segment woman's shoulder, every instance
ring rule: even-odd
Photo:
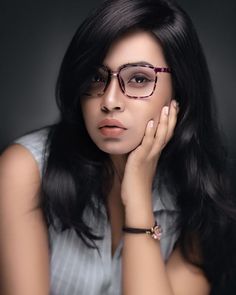
[[[30,204],[34,198],[31,197],[36,194],[40,184],[40,175],[37,163],[36,162],[29,151],[21,145],[17,144],[11,144],[5,149],[1,155],[0,160],[0,187],[1,203],[4,207],[4,205],[9,204],[9,208],[14,201],[15,197],[15,202],[18,200],[25,200],[25,204]]]
[[[2,154],[2,157],[6,158],[15,158],[18,162],[30,161],[34,160],[37,164],[40,174],[42,174],[42,170],[43,166],[44,158],[47,154],[45,148],[46,148],[46,144],[50,127],[45,127],[40,129],[32,131],[21,136],[11,142],[11,143]],[[24,166],[28,164],[26,162]]]
[[[5,241],[1,245],[1,253],[4,258],[3,262],[6,267],[3,270],[4,277],[9,279],[6,282],[6,287],[10,281],[21,282],[17,285],[11,287],[14,294],[18,294],[16,289],[23,285],[27,286],[27,282],[28,276],[25,274],[34,273],[35,277],[32,281],[34,285],[34,289],[42,290],[42,294],[47,294],[48,284],[47,273],[48,275],[48,245],[48,240],[46,228],[43,216],[39,206],[40,189],[41,181],[37,164],[28,150],[20,144],[12,144],[3,151],[0,157],[0,208],[1,238]],[[12,260],[16,259],[20,265],[25,264],[24,275],[22,273],[17,265]],[[14,253],[8,249],[14,249]],[[36,273],[33,272],[37,269]]]

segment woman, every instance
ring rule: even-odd
[[[29,134],[17,140],[2,154],[0,168],[1,220],[1,253],[3,294],[70,294],[162,294],[209,294],[222,289],[233,268],[233,244],[224,243],[228,234],[233,235],[232,223],[234,211],[227,187],[224,165],[224,151],[221,144],[215,117],[211,85],[206,63],[196,33],[188,16],[175,2],[167,0],[107,0],[89,16],[78,29],[65,55],[59,74],[57,86],[57,101],[61,114],[60,121],[54,125]]]

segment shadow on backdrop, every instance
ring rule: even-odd
[[[4,2],[0,3],[1,51],[1,66],[0,73],[1,87],[0,110],[0,150],[10,143],[13,139],[31,130],[53,123],[57,120],[58,114],[54,97],[54,89],[58,71],[62,58],[68,44],[78,25],[92,8],[98,5],[102,1],[88,0],[86,2],[69,0],[47,1],[30,1],[30,0]],[[236,50],[236,20],[235,16],[236,10],[236,0],[227,0],[227,5],[222,4],[220,0],[197,1],[191,0],[179,0],[179,2],[189,13],[196,27],[207,58],[214,86],[219,114],[219,121],[224,137],[225,143],[229,151],[230,170],[232,181],[236,174],[236,133],[233,128],[236,124],[236,118],[235,114],[236,104],[235,70],[236,66],[235,54]],[[231,294],[231,290],[236,290],[236,282],[231,285],[224,295]]]

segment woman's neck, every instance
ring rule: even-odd
[[[115,171],[115,177],[117,176],[120,181],[121,182],[123,178],[125,167],[127,159],[127,155],[126,154],[124,155],[110,155],[110,157],[114,166]]]
[[[121,185],[124,173],[127,156],[125,155],[110,155],[110,157],[114,167],[114,178],[112,187],[107,200],[107,207],[109,219],[110,219],[111,215],[116,217],[116,219],[118,214],[121,217],[117,219],[123,219],[124,210],[123,205],[121,199]]]

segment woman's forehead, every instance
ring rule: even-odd
[[[128,33],[116,40],[111,46],[103,62],[103,63],[111,68],[111,69],[116,70],[120,65],[130,63],[135,63],[140,61],[144,61],[155,66],[167,66],[161,46],[158,41],[150,32],[142,31],[138,31],[134,32]]]

